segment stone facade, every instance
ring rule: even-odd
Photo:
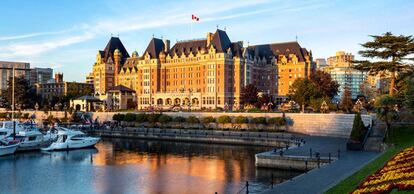
[[[103,51],[99,51],[96,58],[96,62],[93,67],[93,75],[95,91],[95,95],[105,96],[108,89],[114,86],[123,85],[136,91],[138,109],[214,109],[218,108],[229,109],[238,109],[241,104],[241,94],[243,87],[249,84],[254,84],[261,92],[270,94],[275,97],[279,95],[286,95],[289,90],[289,83],[293,82],[296,77],[307,77],[313,68],[312,56],[296,42],[260,45],[244,47],[242,42],[231,42],[226,32],[218,29],[215,33],[207,33],[207,38],[184,41],[178,41],[170,49],[170,41],[153,38],[141,56],[135,50],[131,58],[119,39],[113,36]],[[278,74],[284,75],[283,79],[279,79]],[[278,88],[281,84],[283,88]]]

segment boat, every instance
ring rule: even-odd
[[[2,139],[9,136],[13,134],[13,121],[0,121],[0,139]],[[24,125],[21,123],[17,121],[15,121],[15,126],[16,134],[21,131],[24,130]]]
[[[18,142],[20,141],[12,140],[14,141],[9,141],[5,139],[0,139],[0,156],[2,156],[12,154],[16,151],[20,143]]]
[[[21,131],[17,133],[15,139],[20,141],[20,145],[18,146],[17,151],[24,151],[39,150],[40,148],[49,146],[52,142],[53,138],[51,134],[47,134],[45,135],[38,130],[38,129],[35,128],[30,130]],[[7,139],[11,140],[14,138],[10,135]]]
[[[69,128],[59,127],[55,127],[58,131],[57,140],[50,145],[50,146],[45,148],[41,148],[42,151],[66,150],[75,149],[79,149],[83,148],[94,147],[96,143],[100,140],[100,138],[87,136],[86,134],[80,131],[68,129]]]

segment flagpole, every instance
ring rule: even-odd
[[[190,25],[190,34],[191,32],[190,36],[192,40],[193,38],[193,20],[192,18]]]

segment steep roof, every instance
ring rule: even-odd
[[[301,47],[298,42],[294,41],[296,42],[289,42],[279,43],[267,44],[250,46],[248,47],[254,50],[254,55],[258,57],[264,57],[268,58],[274,56],[284,55],[287,56],[290,54],[295,54],[300,62],[305,61],[305,56],[309,54],[308,53],[306,49]]]
[[[134,90],[127,87],[123,85],[118,85],[116,86],[115,86],[109,89],[107,92],[118,92],[116,91],[125,92],[131,92],[135,93],[135,91]]]
[[[226,52],[229,47],[230,47],[231,43],[231,42],[226,32],[222,30],[217,29],[213,36],[211,43],[213,45],[217,51],[218,52]]]
[[[118,37],[111,37],[111,38],[108,42],[104,50],[99,52],[103,58],[104,61],[107,61],[109,57],[110,58],[113,60],[113,55],[115,50],[117,49],[121,52],[122,56],[121,63],[122,65],[125,61],[125,59],[130,57],[127,51],[121,41]]]
[[[156,38],[152,38],[144,53],[144,54],[148,52],[150,54],[151,58],[158,58],[160,52],[164,50],[164,44],[163,40]]]
[[[191,51],[195,56],[197,52],[197,51],[203,49],[201,48],[206,48],[206,39],[200,39],[202,40],[197,40],[183,41],[177,42],[170,50],[170,55],[173,56],[176,54],[180,57],[183,52],[186,55],[190,54]]]

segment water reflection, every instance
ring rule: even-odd
[[[254,154],[270,148],[185,143],[154,141],[115,139],[105,139],[96,145],[96,149],[87,149],[62,152],[41,153],[35,152],[25,153],[0,158],[0,172],[9,179],[0,181],[0,193],[144,193],[236,193],[248,180],[252,186],[251,191],[256,192],[269,188],[269,181],[272,171],[277,183],[295,176],[300,173],[285,171],[273,171],[266,169],[255,169],[254,164]]]

